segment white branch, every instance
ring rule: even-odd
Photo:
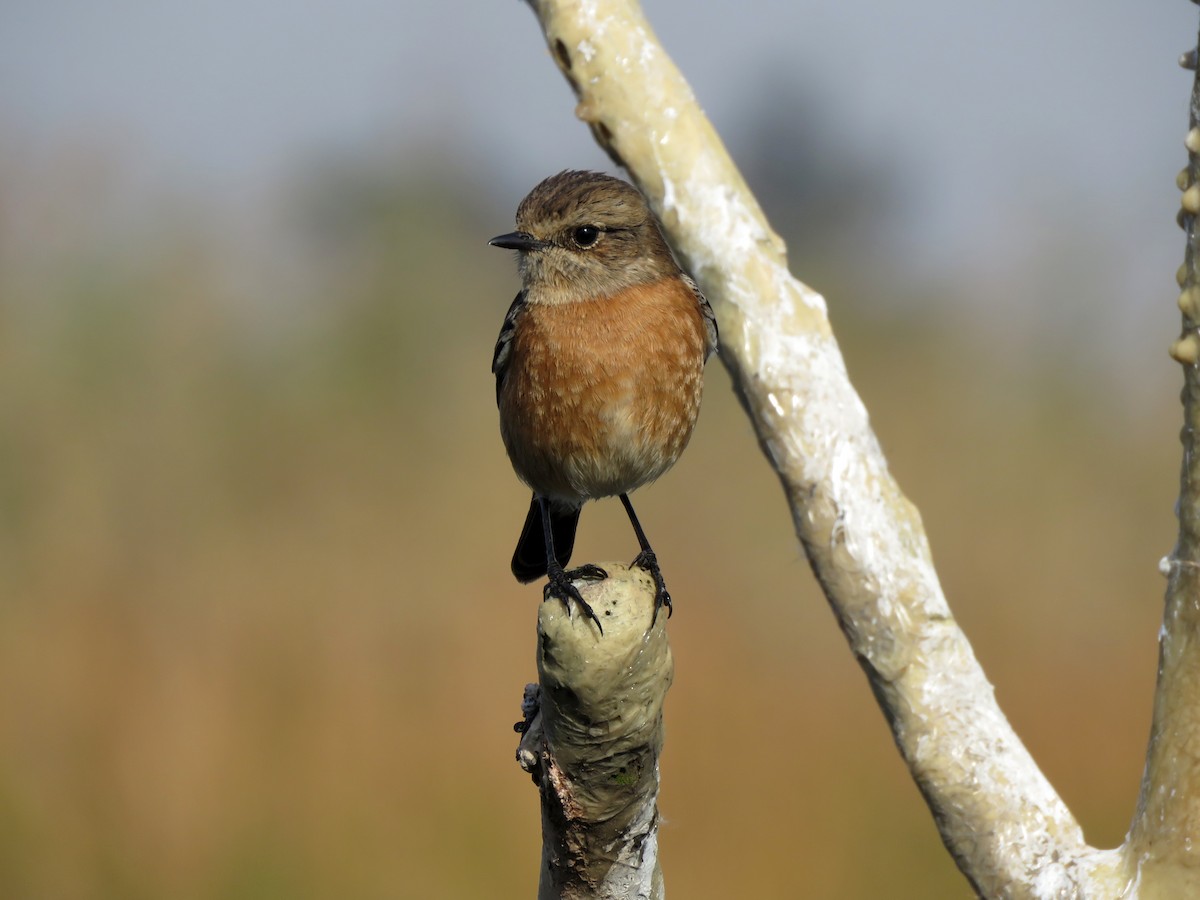
[[[538,900],[662,900],[663,879],[657,855],[659,759],[663,741],[662,709],[674,669],[663,615],[651,627],[655,606],[655,586],[645,571],[614,563],[602,564],[610,577],[595,583],[578,582],[579,589],[605,625],[602,636],[591,619],[553,599],[539,607],[538,632],[539,709],[529,722],[516,757],[538,786],[541,800],[543,849]]]
[[[714,304],[722,331],[721,353],[792,506],[794,524],[818,578],[893,730],[895,740],[935,817],[945,844],[979,893],[989,897],[1127,897],[1133,875],[1122,852],[1088,848],[1080,828],[1010,727],[965,637],[953,619],[941,589],[918,512],[898,489],[868,422],[867,411],[850,383],[820,295],[789,274],[785,252],[682,77],[667,57],[634,0],[531,0],[554,57],[579,96],[577,112],[616,161],[625,166],[653,204],[675,248]]]

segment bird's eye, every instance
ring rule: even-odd
[[[584,225],[575,229],[572,236],[576,244],[580,247],[588,247],[594,244],[597,240],[600,234],[600,230],[597,226],[591,225]]]

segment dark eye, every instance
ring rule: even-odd
[[[580,247],[588,247],[594,244],[600,235],[600,230],[597,226],[591,225],[584,225],[575,229],[573,233],[573,238],[576,244]]]

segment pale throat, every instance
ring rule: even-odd
[[[553,304],[569,303],[608,297],[634,287],[652,283],[670,275],[672,271],[665,271],[662,261],[642,256],[614,261],[591,258],[561,260],[533,254],[521,259],[520,270],[527,302]]]

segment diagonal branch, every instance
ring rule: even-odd
[[[792,507],[794,524],[810,563],[893,731],[896,742],[934,816],[945,844],[976,889],[985,896],[1097,896],[1096,883],[1128,883],[1121,854],[1088,848],[1079,827],[1012,730],[942,594],[919,515],[892,478],[861,401],[849,381],[821,296],[789,275],[783,243],[769,226],[682,76],[665,54],[634,0],[530,0],[555,60],[579,97],[577,112],[615,161],[627,168],[659,214],[671,242],[716,307],[722,338],[721,355]]]

